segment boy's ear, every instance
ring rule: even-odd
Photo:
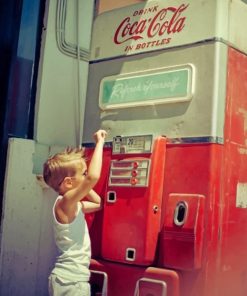
[[[70,177],[65,177],[63,181],[63,185],[67,188],[71,188],[72,184],[72,178]]]

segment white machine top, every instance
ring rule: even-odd
[[[241,0],[157,0],[151,0],[140,4],[128,6],[120,9],[116,9],[102,14],[97,17],[94,23],[92,40],[91,61],[106,59],[121,56],[129,55],[185,45],[212,40],[219,40],[239,50],[247,53],[247,41],[245,29],[247,26],[247,1]]]

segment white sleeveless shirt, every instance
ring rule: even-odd
[[[54,231],[55,239],[59,254],[56,259],[55,266],[51,273],[58,276],[61,281],[65,282],[69,282],[88,281],[90,275],[89,266],[91,255],[91,247],[87,224],[84,215],[82,211],[82,206],[80,202],[78,202],[78,208],[76,216],[74,220],[69,224],[62,224],[57,221],[55,214],[55,206],[57,201],[63,197],[59,196],[58,197],[54,204],[53,209],[53,219]]]

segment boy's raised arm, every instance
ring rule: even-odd
[[[102,130],[100,130],[94,134],[94,137],[96,144],[94,151],[88,170],[87,178],[91,180],[96,184],[101,175],[102,161],[103,148],[106,134],[106,132]]]
[[[102,165],[102,160],[103,148],[106,135],[106,132],[103,130],[99,130],[94,134],[94,138],[96,142],[96,144],[88,169],[88,173],[84,176],[82,181],[79,186],[68,191],[64,194],[64,198],[70,203],[78,202],[88,194],[96,184],[100,178]]]

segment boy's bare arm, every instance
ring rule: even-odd
[[[87,195],[90,191],[95,186],[99,179],[101,174],[102,162],[102,158],[104,142],[106,136],[106,132],[104,130],[100,130],[94,134],[94,139],[95,137],[96,144],[90,164],[88,169],[88,173],[84,178],[80,185],[77,187],[70,190],[66,192],[63,196],[67,203],[73,204],[79,201]]]
[[[85,213],[90,213],[101,210],[102,208],[102,201],[100,197],[94,190],[90,190],[90,191],[87,195],[87,201],[82,201],[82,211]]]

